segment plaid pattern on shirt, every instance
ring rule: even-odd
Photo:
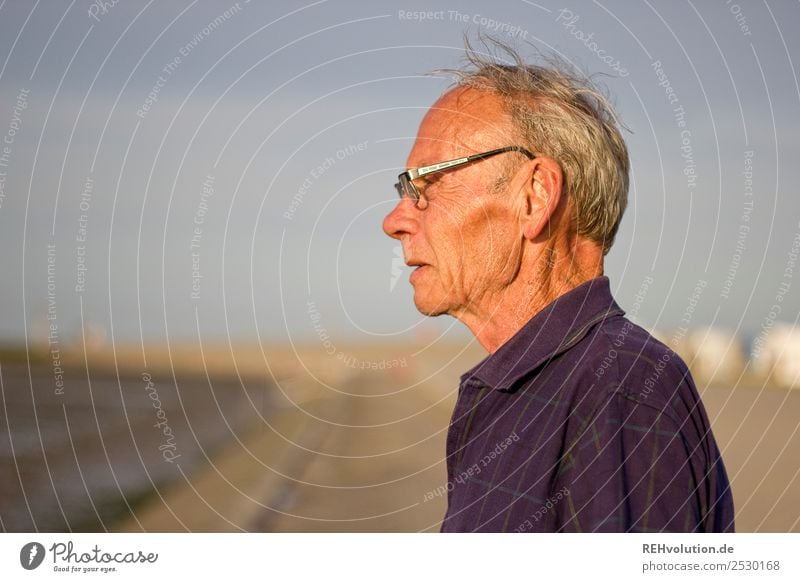
[[[733,532],[734,513],[729,481],[703,406],[686,365],[674,352],[627,319],[612,297],[607,277],[599,277],[574,288],[543,309],[503,346],[463,375],[447,438],[448,506],[441,532],[471,531],[496,532]]]

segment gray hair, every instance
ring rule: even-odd
[[[495,93],[504,101],[521,144],[531,151],[552,157],[560,164],[564,177],[564,192],[574,203],[577,233],[599,243],[605,255],[612,245],[627,203],[629,180],[629,160],[627,148],[620,132],[618,119],[610,102],[592,82],[559,59],[549,57],[545,66],[527,64],[513,48],[493,39],[488,40],[509,57],[513,64],[503,64],[489,52],[479,53],[466,42],[467,67],[446,72],[457,75],[456,87],[467,86]]]

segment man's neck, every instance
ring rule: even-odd
[[[465,313],[459,318],[472,332],[478,341],[489,353],[493,353],[513,336],[529,321],[547,305],[569,289],[554,295],[550,289],[541,287],[535,288],[530,286],[525,294],[505,293],[500,300],[493,303],[492,310],[476,313]]]
[[[552,262],[541,257],[536,269],[526,279],[523,275],[525,271],[500,293],[493,297],[486,297],[480,302],[482,307],[456,316],[470,329],[478,341],[489,353],[493,353],[504,344],[538,313],[557,298],[585,282],[603,275],[602,253],[597,261],[596,256],[593,261],[581,265],[573,259],[565,264],[563,260]]]

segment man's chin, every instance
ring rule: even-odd
[[[431,317],[447,314],[448,312],[445,307],[445,304],[441,302],[430,301],[425,298],[419,298],[415,292],[414,300],[417,310],[424,315]]]

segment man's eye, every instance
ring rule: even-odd
[[[422,181],[422,186],[423,188],[432,186],[438,183],[443,175],[443,173],[439,172],[438,173],[430,174],[419,179]]]
[[[438,180],[426,180],[420,185],[419,189],[422,194],[429,198],[432,192],[435,192]]]

